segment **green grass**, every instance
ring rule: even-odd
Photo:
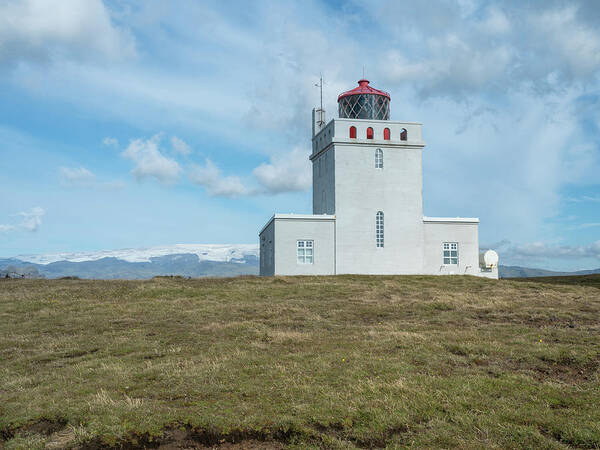
[[[387,276],[342,276],[209,279],[156,279],[149,281],[0,280],[0,448],[73,448],[218,445],[244,446],[351,448],[396,447],[600,448],[600,282],[567,282],[490,280],[469,277]]]

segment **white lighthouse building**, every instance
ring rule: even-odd
[[[479,218],[423,217],[422,175],[422,154],[425,144],[422,138],[420,123],[389,121],[389,93],[372,88],[367,80],[359,80],[359,87],[338,96],[339,118],[325,122],[325,110],[313,109],[312,165],[313,171],[313,214],[274,214],[260,232],[260,275],[398,274],[465,274],[497,278],[497,254],[491,250],[480,256],[478,237]]]

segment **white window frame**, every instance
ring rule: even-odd
[[[297,240],[297,264],[314,264],[314,240]]]
[[[381,148],[377,148],[375,151],[375,168],[378,169],[383,169],[383,163],[384,165],[383,158],[383,151]]]
[[[442,256],[444,265],[459,265],[459,242],[443,242],[442,249]]]
[[[383,211],[378,211],[376,214],[376,248],[384,248],[384,215]]]

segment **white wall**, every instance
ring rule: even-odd
[[[335,273],[335,218],[331,216],[302,216],[295,218],[291,218],[287,215],[276,215],[274,220],[275,240],[275,274],[280,275],[330,275]],[[297,240],[313,240],[314,264],[298,264],[297,259]]]
[[[374,139],[367,142],[379,141],[387,143],[413,143],[424,144],[422,141],[422,124],[415,122],[383,121],[378,121],[362,119],[334,119],[334,136],[336,141],[356,142],[358,140],[366,140],[366,131],[369,126],[374,129]],[[357,139],[349,139],[349,127],[354,125],[357,129]],[[390,129],[390,140],[386,142],[383,138],[383,131],[386,127]],[[400,141],[400,133],[402,129],[407,129],[407,141]]]
[[[335,151],[333,146],[331,146],[323,151],[316,157],[312,160],[313,170],[313,214],[335,214],[335,163]]]
[[[331,146],[334,150],[334,190],[337,237],[337,273],[399,274],[406,273],[420,273],[422,269],[423,216],[422,197],[422,147],[420,125],[412,123],[347,119],[335,119],[333,140]],[[384,211],[384,248],[377,248],[375,237],[375,220],[377,211]],[[375,152],[378,147],[383,151],[383,169],[375,169]],[[357,138],[349,139],[349,126],[357,127]],[[400,131],[404,127],[408,132],[408,141],[400,141]],[[374,128],[374,139],[365,139],[368,126]],[[390,128],[391,140],[383,140],[383,128]]]
[[[275,274],[274,253],[275,249],[274,230],[275,229],[273,220],[272,219],[262,231],[259,236],[260,262],[260,270],[259,272],[261,276],[271,276]]]
[[[401,144],[405,145],[414,144],[424,146],[422,139],[422,124],[414,122],[379,121],[360,119],[333,119],[317,131],[312,140],[312,154],[311,158],[334,143],[352,143],[363,142],[379,144]],[[374,139],[366,140],[366,131],[369,126],[374,129]],[[357,138],[349,138],[349,128],[354,125],[357,129]],[[400,134],[402,129],[407,129],[407,141],[400,141]],[[384,140],[383,133],[385,128],[390,128],[390,140]]]
[[[479,266],[478,223],[436,222],[424,222],[424,262],[423,273],[428,274],[440,275],[445,274],[461,274],[482,275]],[[443,265],[443,242],[458,242],[459,256],[459,265]]]
[[[400,274],[405,273],[420,273],[422,266],[422,161],[420,148],[402,148],[372,145],[336,146],[336,173],[335,186],[337,229],[337,249],[338,273]],[[379,210],[384,213],[384,248],[376,248],[375,228],[376,214]],[[383,150],[384,168],[375,169],[375,151],[378,147]]]

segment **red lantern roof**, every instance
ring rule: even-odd
[[[369,86],[369,81],[365,79],[362,79],[358,81],[359,86],[349,91],[347,91],[339,95],[338,102],[343,98],[349,96],[363,94],[367,94],[378,95],[386,97],[390,100],[390,96],[387,92],[376,89]]]

